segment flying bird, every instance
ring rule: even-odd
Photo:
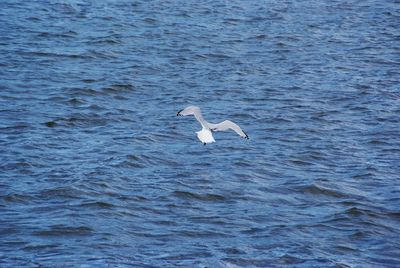
[[[216,124],[210,123],[205,120],[202,115],[199,107],[195,106],[188,106],[188,107],[178,112],[176,116],[182,116],[193,115],[202,126],[202,130],[196,132],[199,140],[205,145],[209,143],[215,142],[212,132],[219,131],[223,131],[231,129],[241,136],[243,138],[249,139],[248,135],[236,124],[230,120],[226,120],[220,123]]]

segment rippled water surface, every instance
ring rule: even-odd
[[[318,267],[400,267],[400,1],[218,1],[23,1],[1,0],[0,8],[0,267]],[[203,146],[194,135],[201,128],[193,117],[176,117],[176,112],[191,104],[200,105],[207,120],[215,123],[229,118],[239,124],[250,136],[249,140],[242,139],[233,132],[215,132],[216,143]]]

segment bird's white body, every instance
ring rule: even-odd
[[[198,139],[204,144],[209,143],[215,142],[214,138],[213,137],[212,133],[209,129],[203,128],[201,129],[203,130],[196,132],[197,134]]]
[[[215,142],[212,131],[224,131],[230,129],[234,130],[238,134],[242,137],[248,139],[248,135],[236,124],[231,121],[227,120],[217,124],[210,123],[205,120],[202,115],[199,107],[195,106],[190,106],[178,112],[177,115],[185,116],[190,115],[194,115],[195,117],[202,126],[202,130],[196,132],[199,139],[204,145],[208,143]]]

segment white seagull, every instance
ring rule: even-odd
[[[188,107],[178,112],[176,116],[182,116],[193,115],[202,126],[202,130],[197,132],[197,136],[201,142],[205,145],[208,143],[216,142],[215,141],[212,134],[213,131],[223,131],[231,129],[233,130],[243,138],[249,139],[248,135],[236,124],[230,120],[226,120],[220,123],[216,124],[210,123],[205,120],[202,115],[199,107],[195,106],[188,106]]]

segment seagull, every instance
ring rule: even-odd
[[[226,120],[220,123],[216,124],[210,123],[205,120],[202,115],[199,107],[195,106],[189,106],[184,109],[179,111],[176,116],[182,116],[193,115],[202,126],[202,130],[196,132],[199,140],[205,145],[209,143],[215,142],[212,132],[217,131],[223,131],[231,129],[241,136],[242,138],[249,139],[248,135],[236,124],[230,120]]]

